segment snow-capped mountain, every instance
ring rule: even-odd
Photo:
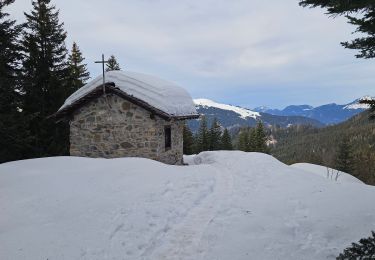
[[[374,98],[369,96],[365,96],[361,98],[356,100],[351,103],[347,104],[344,108],[345,109],[355,110],[360,109],[364,110],[369,109],[369,105],[367,104],[361,104],[360,101],[365,100],[373,100]]]
[[[360,104],[359,101],[365,99],[370,99],[372,98],[367,96],[356,100],[348,104],[341,105],[334,103],[324,105],[316,107],[314,107],[307,105],[291,105],[281,110],[277,109],[273,109],[255,108],[254,111],[267,113],[269,114],[283,116],[301,116],[306,117],[317,120],[325,124],[336,124],[345,121],[351,117],[369,108],[367,104]]]
[[[219,108],[217,109],[232,111],[240,115],[241,118],[245,119],[250,117],[256,119],[260,116],[259,112],[255,112],[248,109],[236,106],[218,103],[208,99],[194,99],[194,104],[195,102],[196,106],[208,108],[210,107],[215,108]]]
[[[269,125],[279,125],[282,127],[286,127],[289,125],[304,124],[308,124],[316,126],[323,126],[323,124],[318,121],[313,119],[300,116],[286,116],[272,115],[268,113],[260,112],[237,106],[219,103],[208,99],[195,99],[194,102],[196,105],[197,112],[205,115],[207,119],[209,124],[212,122],[213,118],[217,118],[222,126],[230,129],[245,126],[254,126],[258,120],[262,120],[264,124]],[[192,120],[188,123],[193,132],[198,129],[199,124],[199,120]]]

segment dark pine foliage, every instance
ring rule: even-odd
[[[190,130],[186,124],[184,130],[184,154],[188,154],[199,153],[205,151],[228,150],[233,150],[232,139],[227,129],[223,130],[223,134],[219,121],[216,119],[213,120],[210,128],[208,128],[207,123],[206,117],[203,115],[200,119],[199,128],[198,132],[193,136]]]
[[[361,52],[355,56],[358,58],[375,58],[375,5],[373,0],[304,0],[299,2],[302,7],[319,7],[327,9],[327,14],[334,17],[336,16],[343,15],[348,19],[348,22],[356,27],[355,32],[361,33],[364,36],[357,38],[350,42],[346,42],[340,43],[346,48],[353,49],[357,49]]]
[[[112,71],[121,70],[120,66],[116,59],[114,55],[111,55],[109,59],[108,58],[108,63],[106,65],[106,71],[109,72],[107,71]]]
[[[277,142],[272,149],[272,155],[283,162],[289,164],[301,162],[305,162],[327,166],[336,169],[340,167],[337,163],[337,155],[340,149],[339,147],[343,137],[347,137],[352,154],[348,157],[353,157],[351,174],[368,184],[375,185],[375,122],[368,119],[369,112],[366,111],[340,124],[323,128],[316,128],[309,126],[296,125],[285,129],[274,127],[272,130],[272,135]]]
[[[193,135],[187,124],[185,124],[183,130],[183,153],[187,155],[190,155],[194,153],[194,140]]]
[[[233,146],[230,134],[229,133],[228,129],[225,129],[221,138],[221,150],[233,150]]]
[[[269,149],[267,145],[267,136],[262,123],[260,120],[255,128],[243,128],[240,130],[238,139],[237,148],[242,151],[249,152],[254,152],[269,153]]]
[[[337,260],[346,260],[365,259],[369,260],[371,259],[375,259],[375,233],[373,230],[372,232],[372,236],[371,236],[367,238],[360,239],[359,243],[352,243],[352,246],[345,249],[343,253],[340,254],[337,258]]]
[[[359,50],[359,53],[355,56],[358,58],[363,58],[367,59],[371,58],[375,58],[375,5],[374,0],[302,0],[299,4],[304,7],[319,7],[327,9],[327,14],[333,17],[344,15],[348,20],[348,22],[356,27],[355,33],[360,33],[361,37],[355,39],[349,42],[342,42],[341,44],[346,48]],[[373,113],[369,114],[371,119],[375,119],[375,101],[367,100],[363,100],[362,103],[369,104]]]
[[[67,84],[67,89],[69,93],[69,94],[74,92],[83,86],[84,86],[90,77],[90,75],[88,71],[87,70],[87,66],[84,62],[84,58],[77,44],[74,41],[71,52],[69,55],[68,60],[68,66],[69,72]]]
[[[210,127],[209,134],[209,150],[212,151],[216,150],[220,150],[221,146],[221,128],[217,119],[215,117],[212,122],[211,129]]]
[[[250,140],[250,136],[252,131],[251,128],[242,128],[239,133],[237,147],[237,149],[246,152],[250,152],[251,150]]]
[[[68,125],[65,123],[57,124],[51,119],[47,118],[58,110],[70,93],[67,87],[67,80],[69,72],[66,59],[67,54],[67,50],[65,46],[66,33],[63,27],[63,23],[59,23],[59,12],[50,2],[50,0],[35,0],[32,2],[33,8],[30,13],[25,13],[26,18],[25,29],[23,34],[22,45],[24,56],[22,70],[22,90],[24,102],[24,113],[33,117],[29,126],[30,133],[34,138],[29,157],[37,157],[67,154],[68,150]]]
[[[353,172],[354,168],[354,161],[352,148],[349,142],[349,138],[344,137],[340,143],[338,147],[337,155],[336,156],[336,160],[335,165],[336,163],[336,169],[344,172],[351,173]]]
[[[253,146],[252,148],[254,152],[269,153],[269,150],[267,144],[267,137],[264,128],[263,123],[260,121],[259,120],[256,127],[253,131],[253,139]]]
[[[200,119],[200,125],[197,133],[195,137],[195,153],[199,153],[203,151],[208,151],[210,143],[209,132],[207,125],[207,121],[205,116],[202,116]]]
[[[9,15],[3,9],[14,2],[14,0],[7,1],[0,1],[0,94],[0,137],[0,163],[24,158],[27,149],[30,136],[27,130],[27,122],[26,118],[22,112],[22,96],[20,92],[18,78],[20,73],[19,64],[21,59],[20,48],[18,41],[18,37],[22,30],[22,26],[16,25],[15,21],[8,18]]]

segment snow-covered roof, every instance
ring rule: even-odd
[[[144,104],[170,117],[196,117],[198,114],[192,99],[188,92],[184,89],[175,84],[150,75],[139,73],[126,71],[111,71],[105,73],[106,84],[114,84],[114,88],[130,98],[134,98],[134,100],[140,100],[142,104]],[[102,86],[102,76],[99,76],[78,90],[68,97],[63,105],[59,110],[57,114],[68,109],[85,97],[91,93],[98,90],[98,87]]]

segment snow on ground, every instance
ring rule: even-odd
[[[217,103],[211,100],[207,99],[194,99],[194,103],[197,105],[207,107],[212,107],[221,109],[226,110],[232,111],[240,115],[241,118],[245,119],[249,117],[251,117],[255,119],[261,115],[257,112],[251,111],[251,110],[239,107],[226,104]]]
[[[364,183],[355,177],[347,173],[336,170],[337,169],[328,168],[324,166],[307,163],[297,163],[290,166],[301,170],[307,171],[333,181],[336,181],[340,183]]]
[[[373,204],[375,188],[361,183],[334,182],[305,170],[283,164],[272,157],[265,154],[221,151],[202,153],[196,156],[185,157],[190,166],[170,166],[146,159],[133,158],[111,159],[97,159],[66,157],[48,158],[13,162],[0,165],[0,259],[182,259],[333,259],[350,243],[368,235],[375,227],[375,208]]]

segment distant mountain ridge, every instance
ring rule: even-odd
[[[281,110],[277,109],[271,109],[267,107],[260,107],[253,109],[256,112],[261,112],[270,114],[274,115],[285,116],[301,116],[306,117],[317,120],[327,125],[331,125],[340,123],[347,120],[352,117],[368,109],[367,105],[358,103],[362,99],[367,99],[371,97],[362,97],[364,98],[357,99],[352,102],[348,104],[340,105],[333,103],[315,107],[308,105],[292,105],[288,106]]]
[[[265,125],[278,125],[282,127],[287,127],[291,125],[312,125],[318,127],[325,126],[322,123],[314,119],[308,118],[301,116],[288,116],[272,115],[272,114],[254,111],[246,108],[220,103],[207,99],[196,99],[194,100],[198,113],[205,115],[209,124],[211,123],[214,118],[217,118],[222,126],[229,129],[247,126],[255,126],[257,120],[261,120]],[[197,131],[199,124],[199,120],[189,120],[189,126],[194,132]]]

